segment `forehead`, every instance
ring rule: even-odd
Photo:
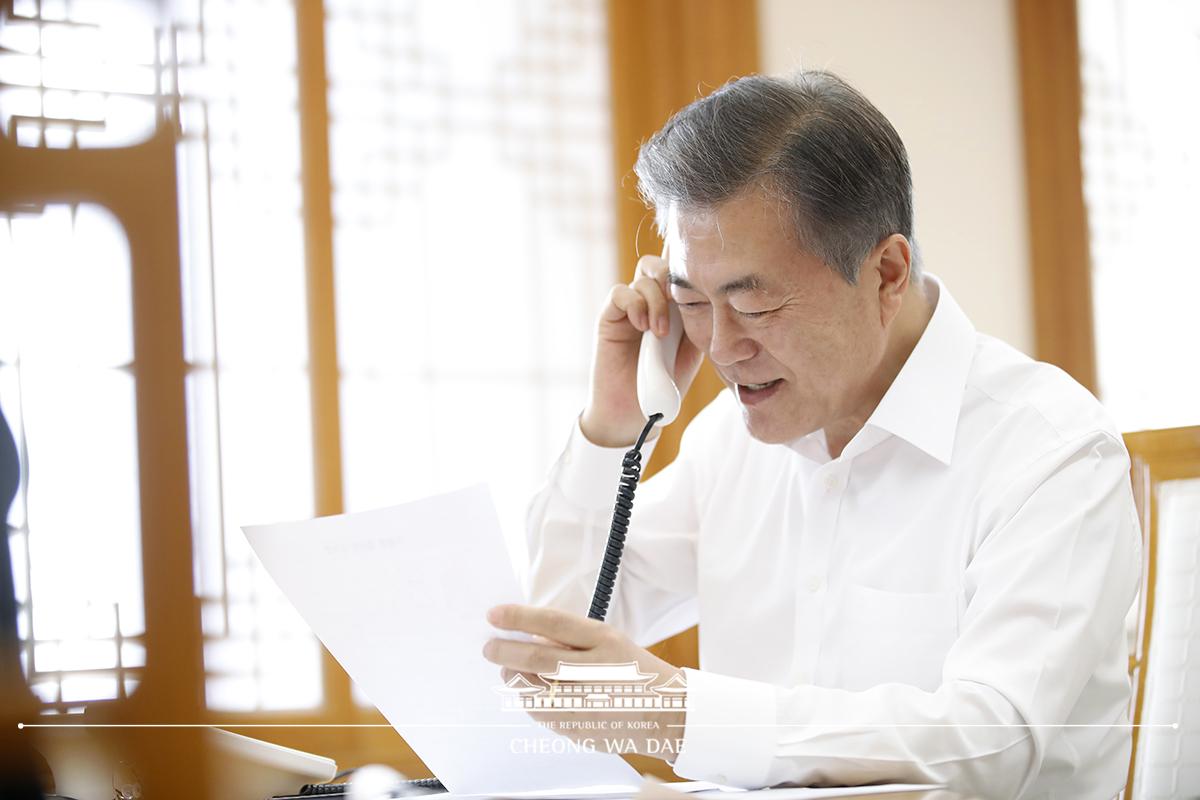
[[[702,292],[752,274],[764,288],[792,283],[797,279],[806,255],[796,246],[785,206],[759,192],[740,194],[713,209],[680,211],[673,207],[668,211],[666,230],[670,270],[675,282],[694,286]]]

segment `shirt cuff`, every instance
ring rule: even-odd
[[[762,788],[767,780],[777,744],[775,687],[769,684],[684,668],[687,689],[686,718],[682,748],[673,766],[676,774],[687,779],[712,781],[718,784],[748,788]]]
[[[564,452],[560,458],[556,484],[567,500],[576,507],[592,511],[611,510],[615,502],[624,456],[634,444],[622,447],[603,447],[586,440],[577,419]],[[644,443],[641,451],[643,470],[652,455],[657,438],[657,432],[651,432],[655,438]]]

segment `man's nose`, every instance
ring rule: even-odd
[[[728,366],[753,357],[757,351],[757,345],[746,333],[739,321],[735,319],[731,312],[721,309],[714,309],[712,324],[712,332],[708,357],[718,366]]]

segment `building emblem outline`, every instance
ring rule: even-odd
[[[686,682],[682,673],[677,673],[658,685],[651,685],[661,677],[655,673],[642,673],[635,661],[615,663],[571,662],[559,661],[554,672],[538,673],[541,685],[531,681],[522,673],[517,673],[509,681],[495,689],[502,697],[502,708],[508,711],[576,712],[636,712],[674,710],[686,710]]]

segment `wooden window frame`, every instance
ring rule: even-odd
[[[1080,132],[1082,93],[1076,0],[1016,0],[1014,7],[1022,106],[1036,357],[1060,367],[1095,395],[1098,390],[1087,214],[1084,198]]]
[[[152,139],[132,147],[93,150],[20,148],[0,133],[0,206],[44,202],[95,202],[109,209],[124,226],[131,252],[138,447],[147,651],[143,682],[129,699],[90,706],[86,721],[114,723],[384,723],[381,714],[353,703],[348,677],[327,652],[323,654],[324,703],[313,712],[212,714],[204,706],[205,682],[199,600],[195,594],[187,433],[186,374],[174,125],[164,118]],[[630,176],[638,145],[678,109],[731,78],[759,70],[757,3],[753,0],[607,0],[616,186],[620,276],[628,281],[637,262],[634,247],[640,232],[643,252],[657,252],[654,233]],[[313,457],[314,513],[337,514],[344,508],[335,307],[324,2],[306,0],[295,4]],[[203,741],[197,728],[162,733],[137,729],[113,733],[115,740],[135,754],[146,793],[200,798],[208,796]],[[323,752],[356,762],[385,761],[413,775],[424,773],[419,761],[391,729],[348,730],[332,753],[327,732],[284,728],[254,733],[284,744]],[[706,368],[687,397],[679,424],[665,432],[650,469],[673,459],[685,424],[722,389],[718,377]],[[697,664],[694,629],[659,646],[658,651],[677,664]],[[637,766],[669,775],[660,762],[642,759]]]

